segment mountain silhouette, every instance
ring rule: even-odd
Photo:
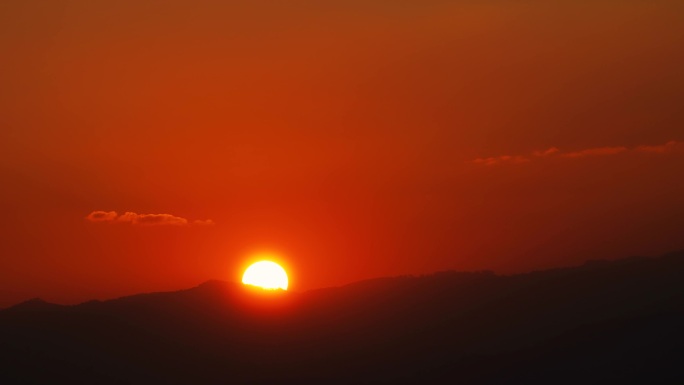
[[[444,272],[418,277],[410,276],[369,280],[339,287],[302,292],[266,292],[234,283],[210,281],[197,287],[176,292],[142,294],[108,301],[92,301],[70,307],[31,300],[0,312],[0,384],[242,384],[353,384],[410,383],[511,384],[680,383],[684,378],[680,368],[684,346],[684,251],[655,258],[631,258],[615,261],[591,261],[581,266],[505,276],[487,272]]]
[[[58,309],[64,307],[57,304],[50,303],[45,301],[40,298],[34,298],[29,300],[25,301],[10,308],[5,310],[9,312],[37,311],[45,311]]]

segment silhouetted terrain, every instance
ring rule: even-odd
[[[34,300],[0,311],[0,384],[216,384],[247,383],[338,384],[419,383],[500,384],[684,383],[684,374],[684,251],[657,258],[632,258],[612,262],[596,261],[581,266],[512,276],[498,276],[488,272],[472,273],[445,272],[428,276],[377,279],[344,286],[301,293],[265,293],[235,284],[212,281],[186,291],[146,294],[102,302],[94,301],[74,306],[57,306]]]

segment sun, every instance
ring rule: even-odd
[[[249,266],[245,271],[242,278],[242,283],[246,285],[251,285],[259,287],[263,289],[274,290],[280,289],[287,290],[288,286],[288,277],[286,271],[281,266],[274,262],[263,260],[255,263]]]

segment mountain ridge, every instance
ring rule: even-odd
[[[0,383],[190,384],[253,383],[258,384],[433,383],[458,382],[466,384],[535,383],[657,383],[662,379],[684,379],[678,365],[684,354],[684,283],[684,252],[656,258],[639,258],[508,276],[496,275],[490,272],[472,273],[447,272],[417,277],[402,277],[368,280],[344,286],[297,293],[267,292],[228,282],[210,281],[186,290],[145,294],[34,311],[0,311]]]
[[[290,292],[299,294],[310,293],[356,287],[368,287],[378,283],[395,282],[406,280],[435,277],[507,277],[532,276],[541,274],[568,273],[573,271],[606,267],[642,261],[684,256],[684,250],[678,250],[655,257],[633,256],[611,260],[605,259],[596,259],[588,260],[579,265],[571,266],[557,267],[513,274],[498,274],[491,270],[462,271],[456,270],[443,270],[421,275],[407,275],[389,276],[370,278],[335,286],[312,289],[300,292],[296,291]],[[216,279],[210,279],[195,286],[177,290],[155,291],[132,294],[103,300],[93,299],[70,305],[49,302],[37,297],[23,301],[0,310],[0,312],[11,310],[37,310],[60,307],[64,308],[81,306],[129,299],[135,297],[164,295],[208,288],[229,287],[236,289],[242,287],[241,283]]]

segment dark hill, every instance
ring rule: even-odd
[[[497,276],[490,272],[468,273],[445,272],[421,277],[386,278],[302,293],[265,293],[235,284],[214,281],[180,292],[143,294],[104,302],[94,301],[72,307],[29,302],[0,312],[0,384],[156,384],[290,383],[295,384],[348,383],[448,383],[475,384],[677,383],[684,379],[678,366],[684,355],[684,253],[675,253],[659,258],[633,258],[611,262],[591,262],[576,268],[557,269],[512,276]]]
[[[39,298],[34,298],[18,304],[8,309],[5,309],[5,311],[10,312],[15,312],[38,311],[44,311],[55,310],[63,308],[63,306],[47,302]]]

